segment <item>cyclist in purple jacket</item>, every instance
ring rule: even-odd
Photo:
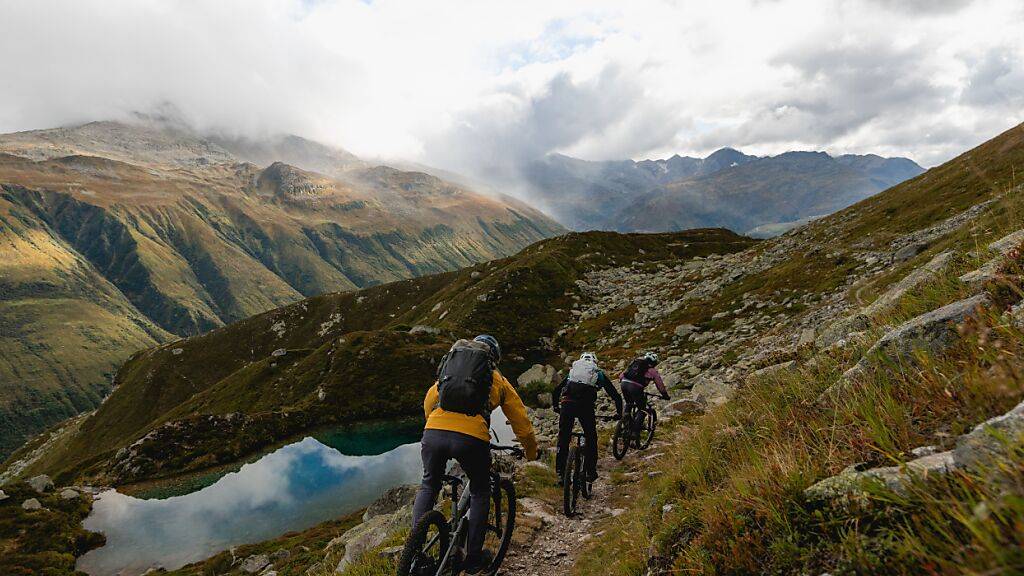
[[[633,361],[620,376],[620,387],[627,405],[635,405],[640,410],[646,409],[647,401],[645,391],[646,387],[653,381],[661,395],[662,399],[668,400],[669,396],[661,375],[656,368],[659,361],[658,355],[653,352],[647,352]]]

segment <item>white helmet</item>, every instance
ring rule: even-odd
[[[654,365],[657,365],[660,361],[658,354],[652,351],[648,351],[643,355],[643,359],[644,359],[650,362]]]
[[[597,365],[598,361],[596,354],[589,352],[585,352],[580,355],[579,359],[589,361]]]

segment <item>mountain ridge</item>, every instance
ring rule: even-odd
[[[351,162],[348,153],[289,139],[292,160],[311,149],[313,156],[302,163],[337,168],[335,177],[279,161],[263,167],[233,155],[220,145],[177,127],[96,122],[74,127],[0,135],[0,240],[6,253],[20,249],[22,258],[0,265],[6,273],[0,291],[0,320],[16,317],[39,330],[6,332],[2,339],[9,358],[0,375],[10,392],[0,402],[0,455],[10,451],[28,435],[96,404],[109,391],[115,366],[138,349],[178,337],[197,334],[320,293],[345,290],[458,268],[510,254],[533,242],[564,230],[539,212],[508,198],[482,195],[430,176]],[[98,310],[87,318],[79,313],[108,303],[123,319],[99,322]],[[68,280],[86,274],[51,268],[58,262],[86,270],[95,281]],[[248,142],[246,150],[269,154],[283,148],[275,139],[264,147]],[[73,401],[60,397],[60,389],[88,391]],[[42,388],[57,396],[39,397]]]
[[[693,227],[722,226],[744,233],[755,228],[795,221],[832,212],[923,172],[922,168],[909,159],[847,154],[834,157],[825,152],[793,151],[766,157],[750,156],[732,148],[721,148],[703,159],[676,155],[662,160],[592,162],[555,154],[526,166],[523,174],[536,201],[570,229],[610,229],[624,232],[680,230]],[[733,195],[736,188],[746,189],[748,193],[727,207],[716,205],[720,197]],[[788,203],[808,207],[798,211],[773,211],[774,203]],[[822,161],[813,172],[793,167],[814,157]],[[699,194],[680,193],[689,188],[699,188]],[[740,169],[746,178],[739,180],[733,172]],[[789,196],[793,191],[800,195],[798,201]]]

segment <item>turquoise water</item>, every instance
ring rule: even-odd
[[[421,476],[419,440],[422,424],[412,421],[324,431],[283,447],[218,478],[208,478],[211,483],[191,493],[159,498],[141,498],[109,490],[99,495],[84,527],[106,534],[107,544],[80,557],[77,568],[93,576],[134,576],[154,567],[174,569],[209,557],[233,546],[271,539],[291,531],[302,530],[363,508],[388,489],[398,485],[418,482]],[[493,419],[499,443],[510,442],[513,436],[499,411]]]

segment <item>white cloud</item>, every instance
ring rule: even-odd
[[[338,144],[365,156],[410,158],[485,177],[531,156],[558,151],[593,159],[706,153],[721,145],[741,146],[751,153],[775,153],[795,148],[908,155],[926,164],[938,163],[1020,121],[1024,68],[1024,10],[1016,0],[965,0],[897,2],[886,0],[725,0],[713,2],[541,2],[294,0],[226,0],[215,2],[156,0],[2,2],[0,131],[12,131],[106,118],[171,106],[202,129],[245,133],[292,132]]]

